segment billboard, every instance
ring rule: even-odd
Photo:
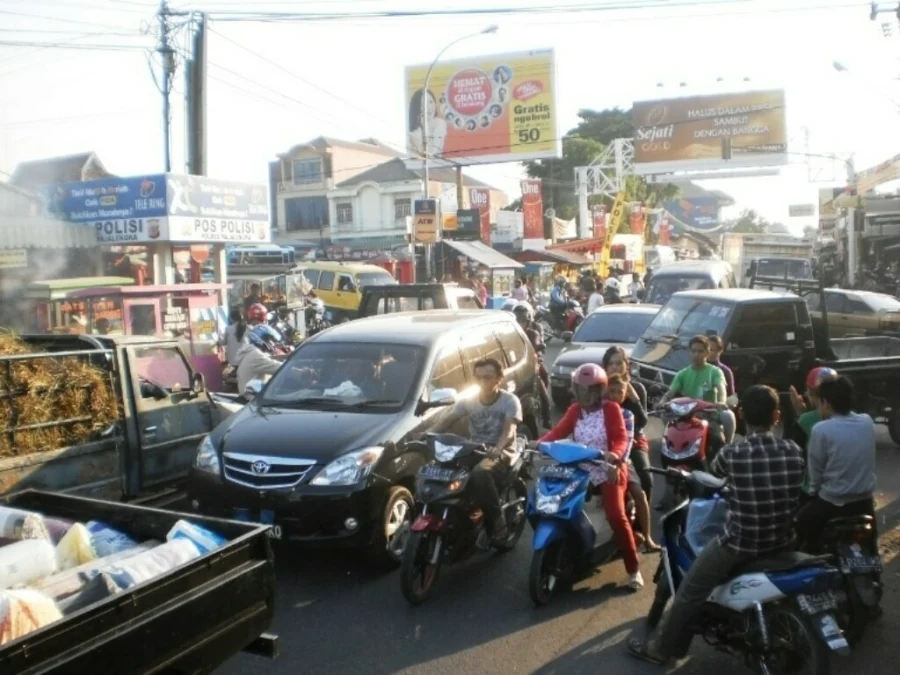
[[[544,226],[543,221],[544,213],[542,197],[542,179],[525,179],[520,181],[522,196],[522,202],[524,238],[531,239],[537,239],[544,237]]]
[[[109,244],[137,244],[159,242],[222,243],[230,242],[261,243],[270,241],[268,194],[265,186],[220,181],[203,177],[157,174],[127,178],[114,178],[49,186],[46,191],[46,208],[49,215],[96,228],[99,242]]]
[[[769,90],[636,102],[632,108],[632,117],[634,128],[634,162],[637,172],[642,174],[689,170],[730,168],[740,166],[760,166],[784,164],[787,160],[787,130],[785,116],[784,90]]]
[[[879,185],[888,182],[900,179],[900,153],[876,166],[859,172],[856,176],[856,185],[859,194],[863,194],[872,190]]]
[[[477,208],[467,209],[458,210],[456,215],[458,226],[452,238],[456,240],[483,240],[481,211]],[[490,244],[489,239],[486,243]]]
[[[478,208],[480,215],[480,240],[489,245],[490,245],[491,237],[491,211],[490,188],[470,187],[469,201],[472,208]]]
[[[438,167],[528,160],[561,157],[561,143],[558,131],[554,51],[548,49],[502,54],[407,67],[405,74],[405,99],[407,150],[413,158],[420,158],[425,154]],[[427,143],[423,143],[423,129],[427,125]],[[425,92],[425,79],[431,67],[431,75]]]
[[[672,225],[677,225],[688,231],[704,234],[708,234],[718,231],[721,227],[719,216],[720,207],[718,198],[714,197],[694,197],[696,198],[671,200],[663,202],[662,206],[671,217]]]
[[[433,199],[426,199],[424,200],[415,200],[414,205],[413,230],[414,240],[417,243],[434,243],[438,241],[440,234],[438,201]]]

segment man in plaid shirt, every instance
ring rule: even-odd
[[[779,399],[775,390],[763,385],[756,385],[746,390],[740,402],[747,427],[747,436],[743,441],[725,446],[712,463],[711,472],[727,479],[730,490],[727,498],[729,510],[723,534],[706,546],[691,566],[678,589],[669,613],[661,622],[656,636],[645,643],[633,639],[628,646],[633,656],[664,665],[670,658],[683,656],[689,646],[689,633],[683,629],[693,623],[697,614],[713,589],[728,579],[734,569],[747,561],[791,548],[794,541],[793,516],[798,506],[804,474],[804,462],[800,448],[792,441],[775,437],[771,431],[780,421]]]

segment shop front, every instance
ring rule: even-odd
[[[511,294],[516,276],[521,276],[524,265],[502,254],[480,241],[458,241],[445,239],[435,245],[435,269],[439,279],[448,275],[456,281],[461,281],[474,275],[487,286],[489,296],[493,298],[490,306],[502,304],[503,299],[508,298]]]
[[[542,269],[544,276],[550,276],[552,286],[552,278],[561,275],[574,282],[578,279],[583,271],[594,267],[593,257],[585,253],[560,249],[546,250],[525,250],[515,254],[511,257],[520,262],[526,264],[526,273],[529,263],[539,263],[552,266],[549,275]]]

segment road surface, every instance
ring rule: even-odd
[[[530,527],[526,529],[518,548],[508,555],[481,555],[459,566],[445,568],[433,597],[423,606],[411,609],[401,595],[398,574],[374,575],[352,554],[301,551],[282,545],[276,547],[277,577],[276,617],[273,629],[281,639],[281,655],[275,662],[240,654],[218,671],[223,675],[279,674],[378,675],[388,673],[440,675],[482,675],[486,673],[583,674],[647,675],[664,672],[662,668],[636,661],[626,654],[625,644],[634,629],[639,628],[653,596],[652,578],[658,556],[645,555],[641,565],[647,585],[639,594],[624,590],[626,575],[621,561],[614,561],[545,608],[535,610],[528,596],[527,580],[530,558]],[[900,623],[900,513],[900,453],[880,427],[878,454],[879,526],[886,563],[885,615],[870,627],[858,649],[849,658],[833,657],[832,675],[886,675],[899,672],[900,644],[895,632]],[[693,675],[726,668],[736,675],[745,671],[740,663],[696,641],[689,658],[666,672]],[[649,430],[651,438],[660,436],[661,426],[653,421]],[[551,363],[558,349],[554,344],[548,355]]]

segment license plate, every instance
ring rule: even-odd
[[[832,610],[837,608],[837,601],[833,591],[825,591],[825,592],[814,594],[799,594],[796,598],[801,609],[808,614],[813,615]]]
[[[433,465],[428,465],[419,470],[422,476],[428,479],[447,482],[451,479],[454,474],[453,469],[448,469]]]
[[[283,535],[281,526],[274,524],[274,511],[270,510],[261,510],[259,516],[258,520],[251,519],[251,509],[241,508],[233,508],[234,519],[244,522],[257,522],[261,524],[271,526],[267,532],[267,536],[274,539],[281,539]]]
[[[281,526],[277,525],[272,525],[267,532],[267,537],[278,540],[282,539],[283,534]]]
[[[553,478],[568,479],[574,476],[575,471],[573,468],[562,465],[554,464],[541,466],[539,470],[539,475],[543,477]]]
[[[841,556],[840,561],[840,566],[843,573],[848,574],[877,573],[882,573],[882,565],[880,556],[867,556],[860,553],[855,553],[848,556]]]

